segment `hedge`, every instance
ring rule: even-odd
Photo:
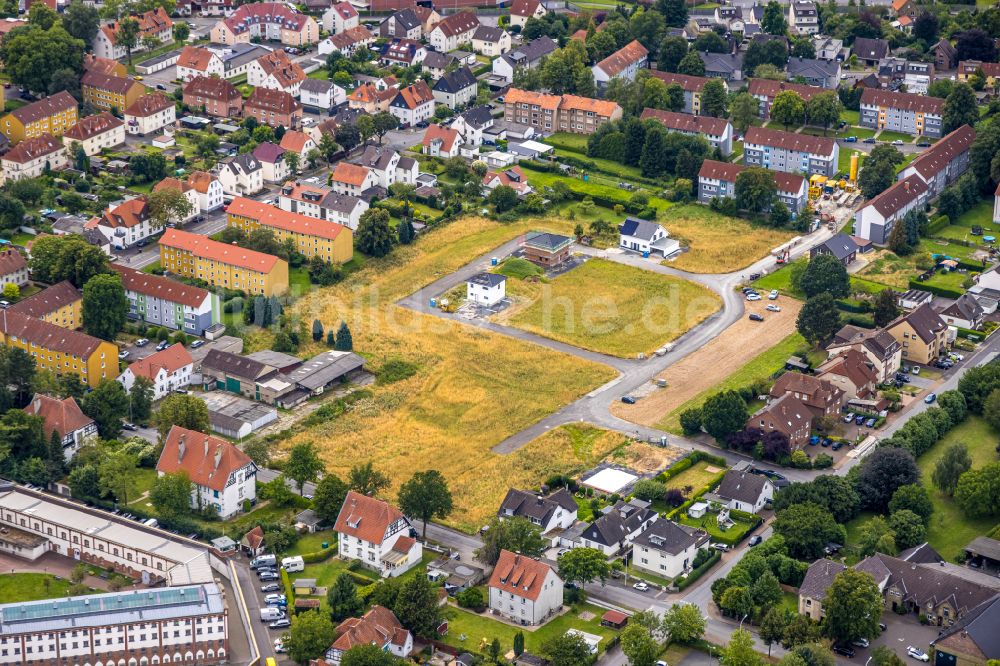
[[[931,220],[926,229],[926,235],[931,236],[941,231],[946,227],[950,225],[950,218],[946,215],[940,215]]]
[[[930,292],[929,293],[947,298],[958,299],[964,292],[959,290],[935,285],[930,285],[925,282],[919,281],[915,279],[909,279],[909,288]]]
[[[338,549],[335,547],[330,547],[322,550],[310,553],[306,553],[301,556],[305,564],[312,564],[324,562],[336,555]]]
[[[838,299],[836,302],[838,309],[847,312],[861,314],[870,312],[871,308],[867,303],[864,303],[850,299]]]
[[[876,328],[872,316],[866,316],[858,314],[851,314],[844,318],[845,323],[863,328],[872,329]]]
[[[739,536],[731,536],[727,535],[717,536],[713,536],[711,540],[718,542],[734,547],[740,543],[745,538],[761,523],[763,519],[752,514],[743,514],[749,515],[754,519],[750,521],[741,520],[738,522],[751,522],[749,528]],[[733,510],[730,510],[730,517],[735,518]]]
[[[290,611],[294,609],[294,603],[295,599],[294,590],[287,571],[283,568],[280,568],[280,575],[283,588],[285,592],[287,607]]]
[[[679,590],[683,590],[695,582],[709,569],[721,559],[721,553],[716,550],[711,554],[710,558],[703,563],[698,567],[692,570],[690,574],[674,580],[675,584]]]

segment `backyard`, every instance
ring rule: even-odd
[[[54,575],[43,573],[15,573],[11,574],[0,574],[0,604],[23,602],[64,597],[68,595],[68,591],[72,584],[69,580],[58,578]]]
[[[508,293],[514,301],[513,306],[495,318],[513,326],[579,347],[620,357],[633,357],[640,353],[650,354],[658,347],[676,338],[721,308],[721,299],[707,288],[690,281],[600,259],[591,259],[547,282],[530,282],[513,279],[508,282]]]
[[[690,487],[697,491],[701,489],[711,482],[723,469],[719,468],[716,464],[706,461],[702,461],[695,464],[691,467],[666,481],[667,488],[674,488],[683,490],[686,487]]]

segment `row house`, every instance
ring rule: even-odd
[[[476,30],[480,26],[480,22],[472,11],[461,11],[444,18],[431,29],[428,35],[428,41],[437,51],[445,53],[456,50],[462,44],[470,43]]]
[[[883,383],[892,381],[901,366],[902,356],[902,347],[892,336],[883,329],[868,330],[851,325],[845,325],[834,336],[831,342],[827,344],[826,349],[830,357],[838,356],[852,349],[864,355],[876,370],[878,382]]]
[[[361,111],[369,115],[374,115],[378,113],[388,111],[390,103],[397,97],[398,89],[395,85],[384,88],[380,88],[372,83],[364,83],[353,90],[346,98],[350,109]]]
[[[164,277],[150,274],[117,264],[111,264],[111,268],[120,276],[129,304],[129,317],[151,325],[162,327],[201,337],[205,331],[220,321],[221,309],[219,296],[207,290]]]
[[[747,167],[736,164],[711,160],[704,160],[698,176],[698,200],[708,205],[714,197],[735,198],[735,185],[738,174]],[[783,172],[771,172],[777,187],[777,198],[788,207],[791,212],[797,213],[803,210],[808,202],[808,181],[801,175]]]
[[[883,129],[913,135],[924,135],[935,138],[942,136],[942,120],[945,100],[914,93],[903,93],[877,89],[865,88],[862,93],[860,101],[860,126],[875,129]]]
[[[895,320],[886,325],[885,330],[902,346],[902,358],[909,363],[929,364],[937,360],[939,356],[947,351],[948,339],[948,325],[940,315],[928,304],[924,304],[911,311],[903,314]]]
[[[248,84],[255,87],[281,91],[285,92],[295,97],[299,95],[299,89],[302,83],[306,78],[305,72],[299,64],[291,60],[283,50],[276,50],[260,57],[248,67]]]
[[[633,41],[599,62],[592,67],[595,82],[600,90],[604,90],[612,79],[621,79],[629,81],[633,81],[640,70],[648,67],[648,51],[637,39]]]
[[[745,134],[744,145],[744,163],[748,166],[757,166],[777,171],[792,173],[817,174],[831,177],[838,171],[839,146],[833,138],[810,136],[766,128],[750,127]]]
[[[244,117],[254,117],[259,123],[273,127],[298,128],[302,118],[302,106],[292,95],[284,91],[261,88],[256,88],[243,105]]]
[[[218,118],[236,118],[242,114],[244,102],[243,97],[233,84],[226,80],[219,78],[198,76],[189,81],[183,88],[182,98],[184,104],[205,114]]]
[[[65,132],[62,138],[66,149],[72,149],[74,143],[82,147],[86,155],[91,156],[95,155],[106,149],[110,149],[121,145],[125,143],[126,134],[124,122],[107,112],[103,112],[99,114],[82,118],[76,125]]]
[[[257,466],[243,451],[224,439],[174,425],[167,435],[162,452],[156,466],[158,476],[185,472],[190,481],[192,488],[190,503],[191,508],[198,511],[211,506],[223,521],[241,513],[244,506],[255,504]],[[190,355],[170,362],[172,366],[178,363],[191,361]],[[182,348],[175,353],[183,356],[187,351]]]
[[[546,132],[563,131],[590,134],[602,123],[620,119],[622,114],[621,106],[613,102],[570,95],[556,96],[510,88],[505,97],[504,121],[514,122]]]
[[[270,41],[277,41],[284,45],[296,47],[317,43],[319,39],[319,25],[315,19],[298,11],[290,4],[275,2],[259,2],[241,5],[229,16],[216,23],[210,34],[212,42],[222,44],[250,43],[255,40]]]
[[[25,178],[35,178],[40,176],[48,170],[58,171],[70,167],[70,158],[64,145],[60,140],[49,134],[43,134],[22,141],[0,157],[0,165],[3,181],[8,182]]]
[[[353,255],[353,234],[350,228],[335,222],[288,211],[281,208],[239,196],[226,208],[228,227],[240,229],[248,235],[261,228],[270,230],[280,243],[290,239],[298,252],[308,258],[319,257],[325,262],[342,264],[350,261]]]
[[[678,85],[684,90],[684,106],[680,111],[687,114],[700,115],[701,105],[701,93],[705,85],[710,79],[706,77],[702,77],[658,71],[659,70],[649,70],[651,75],[661,81],[668,86],[673,85]],[[756,79],[751,82],[751,86],[756,83]],[[723,81],[724,85],[728,91],[728,85]]]
[[[360,221],[360,217],[369,207],[368,203],[361,198],[337,193],[331,188],[297,182],[284,183],[279,195],[278,205],[282,210],[336,223],[355,231]]]
[[[644,120],[651,119],[655,120],[671,131],[693,136],[703,136],[712,147],[718,149],[723,156],[727,156],[732,152],[733,130],[731,123],[726,119],[680,113],[647,108],[643,110],[640,119]]]
[[[1000,80],[1000,63],[986,62],[975,60],[963,60],[958,63],[958,68],[956,73],[957,79],[961,82],[968,83],[971,77],[978,73],[982,75],[986,87],[991,89],[995,87],[998,80]]]
[[[172,128],[176,121],[176,107],[175,102],[162,93],[157,92],[145,95],[124,110],[124,115],[127,134],[143,136],[160,132],[168,128]]]
[[[0,120],[0,129],[13,145],[25,139],[45,135],[59,136],[78,122],[78,106],[76,100],[65,90],[13,110]]]
[[[976,136],[975,130],[968,125],[964,125],[953,131],[920,154],[900,172],[897,178],[904,179],[915,174],[928,185],[928,199],[937,197],[949,185],[956,181],[968,168],[970,150]]]
[[[288,288],[288,263],[275,256],[208,239],[203,236],[175,229],[168,229],[159,240],[161,264],[165,269],[182,276],[203,280],[211,285],[245,292],[250,295],[276,296],[285,293]]]
[[[130,393],[137,379],[141,377],[147,379],[153,387],[153,400],[160,400],[176,390],[181,390],[191,384],[194,362],[188,350],[180,343],[175,344],[132,363],[118,378],[126,392]]]
[[[402,8],[387,18],[379,25],[379,34],[383,37],[393,37],[420,40],[441,20],[440,16],[433,8],[418,5]]]
[[[758,113],[760,118],[767,120],[770,116],[770,109],[776,96],[782,92],[787,91],[795,92],[806,103],[815,96],[824,92],[824,90],[812,86],[788,82],[775,81],[767,79],[753,78],[748,85],[748,93],[758,101]]]
[[[769,393],[770,399],[776,400],[786,395],[790,395],[807,407],[814,418],[836,416],[839,412],[844,403],[845,393],[841,388],[827,381],[820,377],[793,372],[786,372],[778,378]]]
[[[137,22],[139,27],[138,38],[135,45],[131,49],[132,54],[146,49],[145,41],[152,40],[164,44],[173,43],[173,23],[168,14],[162,7],[159,6],[140,15],[132,15],[131,19]],[[120,60],[128,55],[129,51],[119,40],[119,34],[121,27],[121,21],[114,21],[109,24],[101,26],[94,38],[92,46],[95,56],[111,60]]]
[[[348,57],[352,56],[358,50],[371,47],[377,39],[363,24],[334,35],[328,37],[320,42],[318,49],[320,55],[328,55],[334,52],[338,52]]]
[[[132,79],[107,75],[94,71],[87,71],[81,79],[81,89],[84,102],[98,109],[120,112],[127,108],[145,94],[145,87],[140,83]]]

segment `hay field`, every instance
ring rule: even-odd
[[[370,460],[394,480],[389,496],[416,471],[436,468],[449,480],[456,508],[448,523],[472,531],[495,509],[510,485],[538,485],[549,473],[572,470],[582,462],[573,447],[530,445],[507,457],[490,453],[493,445],[616,376],[609,368],[458,323],[420,314],[394,305],[395,301],[523,232],[536,228],[571,234],[570,222],[534,220],[505,225],[470,217],[429,233],[412,246],[398,247],[389,258],[368,261],[363,268],[336,286],[315,290],[293,306],[293,313],[307,323],[318,317],[328,330],[344,319],[352,331],[355,350],[364,355],[375,372],[387,361],[401,359],[418,367],[416,375],[394,384],[371,387],[373,397],[359,401],[342,417],[322,423],[283,444],[288,447],[299,441],[314,441],[330,471],[343,475],[356,463]],[[303,348],[304,353],[319,351],[319,346]]]
[[[651,354],[658,347],[676,338],[718,310],[722,304],[721,299],[709,289],[690,281],[600,259],[589,259],[581,265],[544,283],[528,283],[515,279],[507,280],[516,304],[495,317],[497,321],[582,348],[625,358],[635,357],[639,353]]]
[[[752,225],[742,219],[726,217],[702,205],[689,204],[670,208],[658,221],[666,228],[671,237],[679,239],[687,251],[665,264],[691,273],[729,273],[746,267],[767,255],[769,251],[794,237],[795,232]]]

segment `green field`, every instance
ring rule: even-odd
[[[905,143],[913,143],[916,137],[904,133],[888,130],[882,130],[878,137],[879,142],[890,142],[899,140]]]
[[[792,287],[790,265],[808,262],[805,258],[801,258],[753,282],[754,286],[760,290],[769,291],[777,288],[783,295],[787,295],[800,300],[805,300],[804,294],[799,290]],[[886,288],[887,284],[851,275],[850,279],[851,289],[856,293],[860,292],[874,294]]]
[[[860,120],[859,111],[845,110],[841,111],[841,119],[847,123],[852,126],[857,126]]]
[[[0,574],[0,604],[33,601],[68,596],[68,591],[72,584],[69,580],[60,579],[53,575],[44,573],[16,573],[14,574]]]
[[[594,196],[603,197],[626,204],[632,194],[617,187],[617,180],[594,173],[588,174],[588,181],[584,181],[580,178],[566,176],[561,174],[541,172],[525,169],[530,184],[535,188],[540,190],[546,187],[550,187],[557,181],[565,183],[570,190],[586,196]],[[658,197],[650,196],[648,203],[659,211],[663,211],[670,207],[672,203]]]
[[[583,348],[623,357],[632,357],[639,353],[650,353],[663,344],[672,340],[718,310],[721,304],[716,294],[693,282],[599,259],[592,259],[546,283],[508,283],[508,293],[532,302],[511,315],[508,321],[514,326]]]

